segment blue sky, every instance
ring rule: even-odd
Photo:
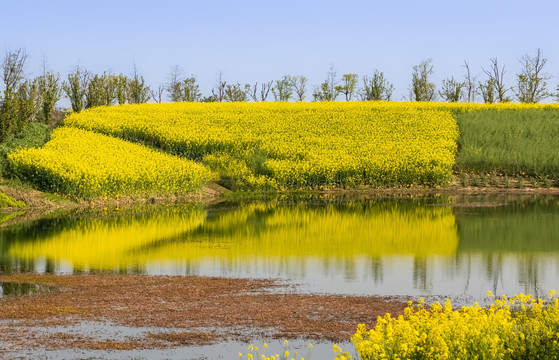
[[[515,73],[520,70],[520,58],[527,53],[531,55],[540,47],[548,61],[545,71],[553,76],[549,84],[555,91],[559,77],[559,1],[546,0],[537,2],[477,0],[467,1],[297,1],[285,0],[280,2],[252,1],[76,1],[0,1],[0,47],[2,51],[24,48],[29,55],[26,72],[38,75],[44,54],[49,67],[65,76],[78,63],[97,74],[109,69],[114,73],[130,74],[135,63],[152,88],[166,82],[170,66],[178,63],[187,74],[195,74],[206,96],[215,84],[220,69],[228,82],[261,82],[280,78],[285,74],[303,74],[309,79],[308,101],[312,89],[325,79],[332,63],[339,74],[350,73],[369,75],[377,68],[395,85],[395,100],[407,96],[413,67],[423,59],[432,58],[435,72],[433,78],[438,87],[446,77],[460,78],[464,75],[463,60],[469,61],[474,76],[481,80],[486,78],[481,68],[490,66],[489,59],[495,57],[506,67],[505,81],[508,86],[515,86]]]

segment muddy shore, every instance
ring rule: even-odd
[[[30,283],[40,285],[50,290],[22,296],[5,296],[0,299],[0,344],[0,355],[39,348],[46,350],[73,349],[115,350],[132,349],[160,349],[178,346],[197,346],[226,341],[250,341],[254,339],[294,339],[301,338],[337,342],[348,341],[359,323],[373,324],[377,317],[389,312],[394,315],[402,313],[407,299],[384,297],[300,294],[289,285],[278,281],[204,277],[116,275],[100,274],[61,276],[56,275],[17,274],[13,275],[0,275],[0,283]],[[91,323],[110,324],[116,328],[148,329],[131,336],[109,339],[97,336],[95,331],[71,331],[63,331]],[[54,328],[58,331],[45,331]]]

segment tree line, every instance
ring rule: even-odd
[[[63,80],[59,74],[47,69],[44,60],[42,74],[32,79],[26,77],[23,70],[28,55],[21,49],[13,51],[7,51],[0,65],[0,75],[5,89],[0,94],[0,142],[15,133],[21,132],[32,119],[49,123],[57,102],[64,96],[69,99],[73,111],[77,112],[93,107],[120,104],[137,104],[151,101],[162,103],[165,94],[171,102],[198,102],[277,101],[305,101],[309,92],[308,79],[302,75],[285,75],[280,79],[251,84],[231,83],[224,80],[221,71],[215,86],[207,96],[202,96],[195,75],[186,76],[179,65],[171,66],[167,83],[152,89],[145,81],[135,65],[130,76],[110,73],[94,74],[77,65]],[[418,101],[474,102],[478,99],[486,103],[509,102],[515,100],[524,103],[537,103],[551,97],[559,97],[559,85],[555,94],[548,90],[548,80],[552,77],[543,71],[547,61],[539,48],[533,56],[526,54],[521,59],[521,71],[516,74],[516,86],[506,86],[505,81],[505,66],[499,64],[497,58],[490,59],[489,68],[482,68],[485,77],[484,81],[477,81],[472,75],[468,62],[464,61],[465,74],[461,80],[450,77],[443,80],[439,90],[432,80],[434,69],[432,58],[424,60],[412,67],[412,76],[407,100]],[[332,65],[324,81],[309,94],[312,101],[336,101],[341,98],[346,101],[391,101],[395,87],[386,78],[382,71],[374,70],[372,75],[360,77],[350,72],[339,77]]]

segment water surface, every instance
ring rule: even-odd
[[[448,296],[465,301],[485,299],[487,290],[508,295],[520,292],[543,295],[550,289],[559,289],[559,198],[550,196],[497,196],[453,197],[345,199],[321,199],[317,197],[243,203],[224,203],[208,207],[199,206],[155,207],[109,212],[84,212],[11,224],[16,219],[9,220],[0,231],[0,270],[5,273],[25,271],[56,273],[103,272],[179,275],[192,275],[288,279],[300,285],[303,292],[381,295]]]

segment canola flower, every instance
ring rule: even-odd
[[[256,346],[252,344],[248,346],[248,352],[245,358],[241,351],[238,355],[239,359],[254,360],[305,360],[305,357],[298,357],[297,351],[290,351],[290,346],[288,340],[284,340],[283,345],[283,352],[270,354],[267,343],[264,343],[261,349]],[[310,342],[307,346],[307,359],[310,359],[312,352],[313,345]]]
[[[149,149],[143,146],[93,132],[71,127],[62,127],[53,131],[50,141],[42,148],[23,149],[8,155],[11,168],[15,175],[36,184],[42,188],[55,192],[72,195],[83,198],[91,198],[105,196],[166,194],[171,193],[185,193],[197,190],[206,182],[212,178],[212,174],[207,168],[190,161]]]
[[[351,339],[361,360],[376,359],[553,359],[559,358],[559,300],[555,295],[555,291],[551,291],[547,299],[536,299],[529,295],[519,294],[509,299],[505,296],[495,300],[494,304],[484,309],[476,303],[472,306],[463,307],[459,310],[453,310],[449,299],[442,305],[436,303],[427,309],[422,299],[416,307],[410,302],[403,315],[394,318],[388,314],[378,318],[376,326],[368,330],[364,324],[360,324]],[[347,358],[339,349],[337,359]]]
[[[356,102],[335,103],[223,103],[215,104],[193,103],[150,104],[95,108],[69,116],[65,121],[65,125],[94,131],[128,140],[145,142],[186,158],[201,161],[220,173],[222,182],[229,182],[239,187],[300,188],[370,185],[376,186],[421,184],[426,185],[440,185],[450,181],[457,147],[458,129],[454,116],[445,106],[437,107],[419,106],[413,103]]]
[[[444,304],[436,303],[427,308],[422,298],[416,306],[410,301],[403,314],[395,318],[388,314],[378,318],[374,328],[368,330],[365,324],[358,325],[357,332],[350,338],[355,346],[356,357],[336,345],[332,346],[334,360],[421,359],[477,359],[498,360],[521,359],[559,359],[559,299],[555,290],[550,290],[547,298],[535,298],[530,295],[519,294],[509,298],[505,296],[496,299],[491,292],[487,293],[494,303],[488,307],[480,307],[477,303],[454,310],[449,299]],[[252,359],[252,350],[247,359]]]

